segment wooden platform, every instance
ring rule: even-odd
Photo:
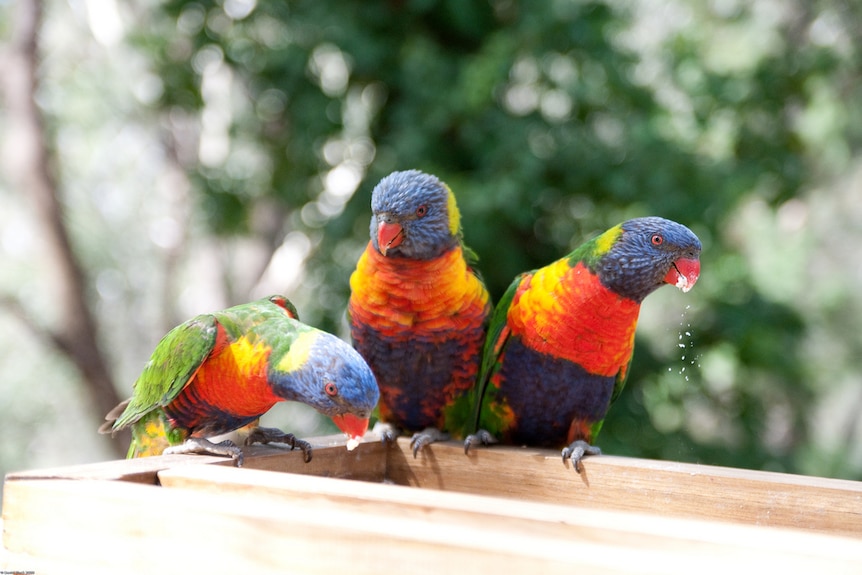
[[[313,438],[314,459],[306,465],[300,453],[261,445],[246,450],[246,465],[239,470],[223,458],[204,456],[169,456],[10,474],[6,477],[3,513],[4,563],[0,569],[48,573],[405,573],[731,573],[862,573],[862,483],[847,481],[605,456],[588,458],[580,476],[553,451],[497,447],[477,450],[467,457],[458,443],[435,444],[414,459],[406,439],[393,446],[370,440],[348,453],[340,437]]]

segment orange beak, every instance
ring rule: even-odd
[[[700,263],[698,259],[682,258],[674,262],[664,279],[665,282],[674,286],[686,292],[693,288],[699,277],[700,271]]]
[[[403,230],[400,224],[381,221],[378,225],[378,246],[381,253],[385,256],[388,250],[401,244],[403,237]]]
[[[341,415],[332,416],[332,420],[339,429],[348,436],[348,441],[347,445],[348,449],[352,451],[356,446],[367,430],[369,425],[369,418],[360,418],[349,413]]]

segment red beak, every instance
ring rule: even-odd
[[[400,224],[381,221],[378,225],[378,246],[381,253],[385,256],[388,250],[401,244],[403,237],[403,230]]]
[[[672,265],[664,279],[665,282],[674,286],[686,292],[693,288],[699,277],[700,271],[700,263],[698,259],[685,258],[681,258]]]
[[[358,440],[362,438],[367,430],[369,425],[369,419],[365,418],[363,419],[349,413],[341,415],[332,416],[332,420],[339,429],[348,436],[349,439]]]

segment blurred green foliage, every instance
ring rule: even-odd
[[[862,394],[858,321],[862,311],[856,242],[862,241],[862,210],[854,191],[862,141],[862,7],[840,0],[589,1],[309,0],[274,2],[198,0],[131,3],[121,7],[128,24],[123,45],[136,53],[65,39],[74,50],[49,52],[41,101],[53,122],[75,236],[91,275],[104,337],[126,378],[133,377],[161,333],[183,318],[149,296],[195,298],[202,290],[226,291],[230,304],[265,294],[247,292],[256,279],[222,278],[223,287],[203,273],[216,263],[242,259],[245,239],[269,246],[271,254],[288,243],[306,256],[301,283],[285,290],[307,322],[343,335],[349,276],[368,238],[370,192],[378,180],[393,170],[415,168],[434,173],[451,185],[459,200],[466,241],[480,255],[480,269],[495,299],[517,273],[558,259],[583,239],[631,216],[662,215],[690,226],[704,242],[702,279],[689,295],[665,287],[644,304],[629,386],[611,411],[598,443],[607,453],[862,479]],[[144,187],[165,156],[178,164],[190,181],[193,208],[184,211],[182,185],[169,177],[124,207],[109,190]],[[181,267],[178,242],[200,243],[197,233],[233,248],[193,251],[197,260]],[[159,132],[161,156],[139,142],[154,125]],[[181,240],[171,242],[154,233],[176,219]],[[121,61],[102,68],[92,57],[114,49]],[[76,31],[54,23],[44,35],[45,41]],[[120,79],[106,90],[98,70]],[[166,218],[159,202],[181,206]],[[195,278],[205,287],[179,293]],[[91,141],[110,142],[96,154]],[[105,218],[107,233],[91,224]]]
[[[354,257],[366,240],[370,189],[391,170],[418,168],[437,174],[454,188],[461,206],[467,242],[480,254],[482,273],[496,299],[516,273],[554,260],[589,235],[631,216],[657,214],[689,224],[704,240],[703,278],[690,296],[665,296],[660,305],[680,312],[690,303],[683,327],[674,310],[656,323],[672,334],[663,350],[645,340],[658,331],[641,332],[629,389],[612,411],[599,444],[612,453],[801,472],[825,469],[810,465],[815,390],[803,351],[808,333],[807,317],[795,302],[775,299],[756,282],[743,249],[757,250],[757,239],[732,226],[746,204],[760,202],[770,214],[811,186],[846,169],[862,135],[859,109],[844,109],[841,101],[862,101],[858,80],[860,11],[840,2],[646,4],[593,1],[520,2],[511,0],[466,3],[449,0],[342,2],[318,0],[259,3],[229,0],[222,2],[165,2],[139,31],[138,45],[149,54],[164,88],[157,105],[167,116],[222,114],[230,150],[209,165],[196,156],[186,163],[211,229],[218,234],[255,233],[253,212],[264,201],[278,200],[288,230],[300,230],[317,239],[307,268],[315,287],[303,316],[329,330],[340,329]],[[340,167],[353,174],[357,192],[345,204],[327,196],[327,176]],[[222,111],[207,92],[208,76],[227,70],[234,99]],[[829,474],[859,476],[862,462],[839,464],[848,446],[835,445]],[[688,362],[674,358],[676,330],[690,355]]]

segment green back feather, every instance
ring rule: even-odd
[[[621,224],[609,229],[603,233],[583,243],[567,256],[570,266],[574,267],[579,263],[583,263],[591,272],[596,272],[603,257],[607,254],[617,241],[623,232]]]
[[[125,410],[113,425],[114,430],[122,429],[134,423],[150,412],[170,404],[194,377],[196,373],[213,352],[217,339],[219,327],[227,334],[227,342],[234,342],[245,335],[253,346],[260,339],[272,346],[271,358],[275,362],[287,354],[299,334],[314,329],[297,321],[287,320],[292,329],[285,329],[285,323],[265,321],[275,316],[297,317],[295,309],[290,302],[276,303],[269,298],[230,308],[216,313],[200,315],[172,329],[157,345],[150,359],[134,385],[134,394]]]
[[[128,406],[112,427],[116,430],[122,429],[135,422],[152,410],[166,405],[176,398],[211,353],[216,342],[217,332],[217,323],[214,315],[200,315],[174,328],[159,342],[150,359],[134,385],[134,394]]]

